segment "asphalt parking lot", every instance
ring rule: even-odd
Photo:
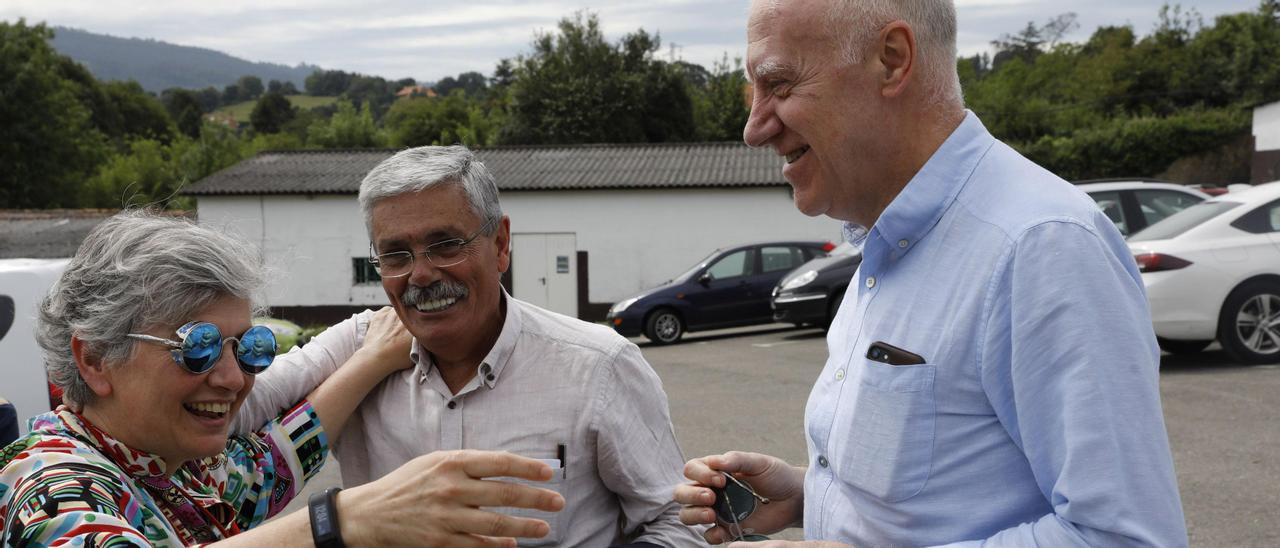
[[[1192,546],[1280,547],[1280,456],[1280,366],[1238,366],[1212,348],[1194,357],[1164,356],[1161,377],[1162,398]],[[807,459],[802,427],[804,406],[813,380],[819,373],[827,355],[822,331],[775,326],[690,334],[680,344],[655,347],[642,338],[633,339],[659,374],[667,392],[677,435],[687,458],[738,449],[769,453],[799,464]],[[328,465],[305,493],[339,483],[336,466]],[[798,529],[773,536],[782,539],[802,539]],[[306,495],[290,507],[299,508]]]

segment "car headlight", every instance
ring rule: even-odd
[[[622,312],[627,308],[639,300],[639,297],[633,297],[619,302],[612,306],[609,312],[610,315],[614,315],[618,314]]]
[[[785,282],[782,286],[782,290],[790,290],[805,286],[813,282],[817,278],[818,274],[816,270],[809,270],[797,276],[796,276]]]

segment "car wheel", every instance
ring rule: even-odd
[[[829,331],[831,325],[838,311],[845,294],[845,290],[840,290],[829,297],[827,304],[827,314],[821,326],[824,332]]]
[[[1186,355],[1199,353],[1210,344],[1213,340],[1175,340],[1160,338],[1158,336],[1157,341],[1161,349],[1172,354]]]
[[[656,344],[669,344],[678,341],[683,335],[685,328],[683,321],[675,311],[670,309],[660,309],[651,313],[647,320],[645,330],[646,337]]]
[[[1250,364],[1280,363],[1280,283],[1260,280],[1242,285],[1232,292],[1226,300],[1219,320],[1219,340],[1226,352],[1237,361]]]

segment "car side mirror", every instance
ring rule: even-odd
[[[704,286],[708,286],[713,279],[709,272],[703,272],[697,279],[698,283]]]

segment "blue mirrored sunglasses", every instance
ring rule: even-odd
[[[238,337],[231,337],[224,340],[217,326],[206,322],[190,322],[179,328],[176,333],[180,340],[176,341],[144,334],[128,334],[127,337],[169,347],[174,361],[190,373],[202,374],[211,370],[220,358],[224,343],[232,340],[236,343],[235,356],[241,370],[248,374],[256,375],[266,370],[273,361],[278,349],[277,342],[273,332],[266,326],[253,326]]]

